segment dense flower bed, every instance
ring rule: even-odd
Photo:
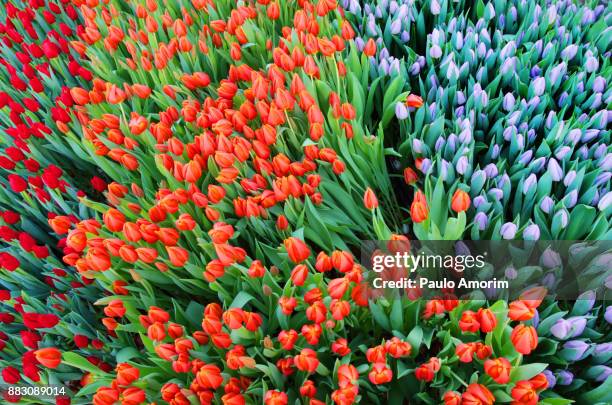
[[[588,292],[575,301],[558,300],[536,288],[514,301],[463,300],[451,293],[439,299],[372,299],[362,281],[367,275],[358,258],[361,240],[558,239],[610,239],[612,210],[610,129],[610,5],[578,5],[568,1],[530,2],[366,1],[231,1],[12,0],[1,12],[0,163],[0,368],[2,385],[62,384],[68,393],[54,399],[3,395],[6,402],[74,404],[207,403],[240,404],[337,403],[554,404],[611,402],[612,308]]]

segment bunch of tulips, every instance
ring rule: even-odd
[[[421,95],[425,108],[411,114],[412,100],[400,95],[395,106],[396,121],[383,121],[399,154],[399,160],[413,179],[415,171],[430,179],[416,184],[429,190],[425,195],[429,200],[461,189],[468,193],[473,203],[468,213],[466,235],[473,239],[610,239],[609,219],[612,208],[610,181],[612,165],[608,111],[612,94],[607,87],[610,81],[609,10],[604,3],[590,6],[569,1],[541,2],[537,1],[479,2],[473,7],[462,1],[369,1],[362,5],[355,1],[345,0],[343,5],[360,31],[356,41],[360,50],[375,44],[379,52],[370,60],[374,89],[396,86],[405,92],[412,91]],[[453,226],[446,236],[446,217],[432,217],[423,227],[421,239],[457,238]],[[412,218],[416,223],[428,219],[427,214],[418,211]],[[443,183],[437,195],[435,186],[438,180]]]
[[[610,5],[578,5],[568,1],[454,2],[447,1],[227,0],[11,0],[0,11],[0,121],[0,400],[9,403],[123,405],[150,404],[394,404],[413,403],[453,405],[611,403],[611,308],[588,292],[569,303],[534,287],[513,301],[459,298],[450,291],[435,300],[410,296],[373,299],[366,285],[367,271],[358,255],[362,240],[559,239],[610,239],[612,208],[609,109]],[[63,395],[43,398],[8,394],[8,385],[59,385],[67,388]]]

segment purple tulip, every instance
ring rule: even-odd
[[[548,214],[550,213],[554,205],[554,201],[548,196],[545,196],[542,200],[540,204],[540,209],[541,207],[542,211]]]
[[[578,48],[575,44],[572,44],[568,46],[561,52],[561,57],[564,59],[570,60],[574,58],[577,52]]]
[[[567,361],[577,361],[581,360],[586,357],[587,351],[590,347],[590,345],[584,341],[580,340],[572,340],[567,342],[563,345],[563,349],[559,353],[560,357]]]
[[[555,286],[557,279],[554,273],[550,272],[549,271],[542,279],[542,285],[547,288],[551,290],[555,288]]]
[[[435,44],[431,46],[430,51],[430,57],[434,59],[437,59],[441,57],[442,55],[442,51],[440,47],[436,44]]]
[[[553,181],[560,181],[563,177],[563,170],[559,164],[555,159],[556,158],[551,158],[548,160],[548,164],[547,171]]]
[[[501,151],[500,146],[496,144],[495,144],[492,149],[491,153],[491,157],[492,159],[496,159],[498,158]]]
[[[467,157],[465,156],[461,156],[458,160],[456,164],[456,169],[458,173],[463,175],[466,171],[468,168],[469,163]]]
[[[570,335],[570,329],[571,325],[567,320],[563,319],[559,319],[551,326],[550,331],[552,335],[559,339],[563,340],[567,339]]]
[[[401,20],[397,19],[391,23],[390,30],[391,34],[396,35],[400,33],[402,28],[401,24]]]
[[[587,129],[580,140],[584,143],[587,143],[592,140],[598,137],[600,130],[598,129]]]
[[[439,2],[436,0],[432,0],[431,4],[430,5],[430,11],[432,15],[439,15],[441,10]]]
[[[612,374],[612,368],[609,367],[605,365],[596,365],[589,370],[589,373],[595,376],[595,381],[598,382],[602,382],[607,380]]]
[[[599,186],[603,184],[606,184],[612,177],[612,173],[609,171],[601,173],[596,177],[594,184],[595,186]]]
[[[543,373],[547,380],[548,384],[548,389],[552,389],[556,384],[557,380],[553,373],[550,370],[546,369],[548,370],[544,370]]]
[[[612,342],[608,342],[604,343],[598,344],[594,346],[593,355],[593,356],[597,357],[612,356]]]
[[[537,180],[536,176],[532,172],[525,180],[523,184],[523,194],[527,194],[531,189],[537,185]]]
[[[563,182],[566,187],[568,187],[576,178],[577,174],[575,170],[572,170],[568,172],[564,178]]]
[[[514,267],[507,267],[505,270],[504,274],[507,279],[509,280],[513,280],[517,278],[518,277],[518,273]]]
[[[503,238],[504,239],[509,240],[514,239],[515,236],[517,231],[517,227],[518,226],[513,223],[510,222],[503,224],[501,228],[500,229],[500,233]]]
[[[532,83],[534,94],[534,95],[539,97],[540,96],[544,93],[546,86],[546,80],[542,77],[537,77]]]
[[[561,266],[561,259],[560,255],[556,252],[549,248],[547,248],[543,253],[541,257],[541,262],[543,266],[550,269],[555,268]]]
[[[594,81],[592,88],[594,92],[599,93],[603,93],[605,89],[606,85],[606,79],[601,76],[597,76]]]
[[[585,66],[584,64],[585,70],[589,73],[591,73],[595,71],[599,68],[599,64],[598,60],[594,57],[593,56],[589,56],[586,61]]]
[[[506,93],[503,100],[503,107],[505,111],[509,112],[513,110],[515,103],[515,99],[512,93]]]
[[[576,205],[578,198],[578,192],[577,190],[573,190],[569,193],[568,193],[564,199],[565,204],[567,208],[572,208]]]
[[[502,199],[503,197],[503,192],[501,189],[497,188],[491,188],[488,193],[494,200],[498,201]]]
[[[559,148],[555,153],[556,158],[560,160],[563,160],[567,154],[571,152],[571,148],[567,146],[563,146]]]
[[[576,128],[577,129],[573,129],[567,134],[567,138],[571,143],[575,145],[580,139],[582,137],[582,133],[581,130]]]
[[[552,326],[550,330],[553,335],[559,339],[564,340],[570,338],[574,338],[582,335],[586,327],[587,319],[584,317],[580,317],[571,317],[566,320],[564,319],[560,319]]]
[[[560,223],[563,228],[567,226],[569,218],[569,216],[566,210],[565,209],[561,209],[555,213],[554,216],[553,221],[557,221]]]
[[[492,163],[491,163],[486,166],[485,165],[484,171],[487,177],[490,178],[495,178],[498,174],[498,169],[496,165]]]
[[[473,203],[475,208],[479,208],[481,205],[486,203],[487,202],[485,197],[480,195],[476,197],[475,196]]]
[[[395,113],[396,117],[400,120],[403,120],[407,118],[409,114],[406,105],[402,102],[397,102],[395,106]]]
[[[558,372],[556,376],[557,380],[558,385],[569,385],[572,383],[574,376],[572,372],[565,370],[561,370],[563,371]]]
[[[612,204],[612,191],[609,191],[602,197],[600,199],[597,206],[600,211],[606,211]]]
[[[540,237],[540,231],[539,227],[535,224],[532,224],[528,226],[523,230],[523,236],[524,240],[532,240],[530,241],[538,240]]]
[[[421,171],[422,173],[427,174],[431,168],[432,164],[430,159],[423,159],[421,166]]]
[[[525,166],[531,161],[533,155],[533,151],[532,150],[528,150],[519,156],[518,162],[520,165]],[[523,139],[521,135],[518,135],[520,136],[516,139]]]
[[[487,227],[488,223],[488,219],[487,215],[483,212],[479,212],[475,215],[474,219],[474,223],[477,224],[478,228],[480,231],[484,231]]]
[[[604,319],[605,319],[607,323],[612,324],[612,305],[606,307],[606,310],[604,315]]]

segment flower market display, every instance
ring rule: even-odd
[[[604,1],[290,0],[4,0],[0,14],[0,404],[186,404],[443,404],[447,405],[534,404],[612,404],[612,249],[593,259],[594,243],[612,241],[612,151],[610,126],[612,106],[612,4]],[[526,285],[531,276],[542,276],[549,289],[533,286],[517,297],[463,296],[448,288],[432,299],[416,289],[394,298],[375,294],[368,282],[372,272],[363,259],[364,240],[420,244],[429,241],[509,242],[577,241],[570,258],[546,252],[536,265],[505,269],[506,277]],[[574,297],[555,293],[563,268],[586,258],[591,262],[578,277],[591,282]]]

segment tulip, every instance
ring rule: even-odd
[[[516,350],[520,353],[526,355],[530,353],[537,347],[538,339],[537,332],[533,326],[526,326],[522,324],[518,324],[513,330],[511,334],[511,340]]]
[[[465,191],[458,189],[453,195],[451,202],[451,208],[456,212],[464,212],[469,208],[470,204],[470,197]]]
[[[587,343],[581,340],[572,340],[567,342],[563,345],[563,349],[559,352],[559,356],[564,359],[568,361],[577,361],[583,359],[587,354],[587,350],[589,350],[591,346]]]
[[[34,354],[38,362],[44,366],[48,368],[54,369],[58,367],[61,362],[61,353],[58,349],[54,348],[44,348],[35,351]]]
[[[372,190],[368,186],[365,193],[363,198],[364,206],[369,210],[373,210],[378,207],[378,200],[376,196]]]
[[[285,249],[286,249],[290,259],[294,263],[299,263],[306,260],[311,254],[310,250],[306,244],[301,240],[297,238],[293,237],[288,237],[284,242]]]
[[[506,384],[510,379],[511,364],[508,360],[502,357],[503,358],[492,359],[486,360],[484,364],[484,368],[486,373],[496,382],[500,384]]]
[[[511,396],[517,403],[529,405],[536,405],[538,401],[538,397],[537,393],[529,381],[518,381],[511,392]]]
[[[454,391],[447,391],[444,395],[443,397],[444,405],[460,405],[461,403],[461,395],[458,393]]]
[[[372,365],[372,369],[368,375],[369,380],[374,384],[377,385],[388,383],[392,380],[393,374],[390,368],[386,364],[382,363],[375,363]]]
[[[495,397],[484,385],[473,383],[468,386],[464,392],[461,397],[461,405],[492,405],[495,401]]]

